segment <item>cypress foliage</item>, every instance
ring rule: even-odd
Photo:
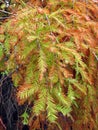
[[[70,118],[74,121],[73,126],[74,130],[84,128],[82,129],[87,130],[89,125],[91,130],[98,128],[98,120],[97,91],[98,87],[96,78],[98,74],[97,72],[98,62],[98,7],[92,0],[88,0],[86,4],[84,1],[76,1],[74,2],[70,0],[49,0],[44,8],[36,2],[31,6],[27,4],[17,11],[14,17],[4,22],[0,27],[0,69],[8,72],[12,72],[17,69],[19,69],[12,74],[13,83],[17,86],[17,99],[20,105],[27,101],[29,105],[33,103],[29,117],[31,123],[31,118],[35,116],[39,117],[42,113],[46,113],[45,115],[46,119],[51,123],[56,123],[60,129],[58,118],[58,113],[61,113],[65,116]],[[7,56],[8,60],[4,60]]]

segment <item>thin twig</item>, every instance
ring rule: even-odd
[[[0,11],[0,12],[8,14],[14,14],[9,12],[8,11],[2,10],[0,10]]]
[[[96,59],[98,62],[98,58],[96,54],[94,53],[96,52],[92,52]]]
[[[47,15],[45,13],[46,19],[47,21],[49,26],[51,27],[51,24],[49,19]],[[54,37],[55,37],[56,42],[59,43],[59,42],[51,30],[50,34]]]
[[[5,17],[0,17],[0,20],[4,20],[10,18],[12,18],[18,14],[14,14],[10,16],[5,16],[7,17],[3,16]]]
[[[10,16],[5,16],[7,17],[0,17],[0,20],[4,20],[10,18]]]

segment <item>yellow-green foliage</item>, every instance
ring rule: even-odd
[[[96,113],[97,109],[96,94],[95,90],[97,86],[95,86],[94,81],[96,81],[97,68],[98,56],[97,58],[98,50],[98,8],[92,0],[88,0],[87,3],[78,1],[74,2],[67,0],[54,0],[56,1],[49,0],[46,7],[32,6],[27,5],[16,13],[14,17],[1,24],[0,41],[1,41],[0,48],[0,56],[1,56],[0,60],[1,71],[3,68],[9,72],[14,70],[18,67],[18,71],[12,74],[12,78],[15,83],[15,86],[20,86],[18,87],[17,98],[19,103],[22,104],[27,100],[29,104],[34,102],[34,106],[32,108],[32,114],[29,116],[35,115],[39,116],[42,112],[46,112],[47,118],[50,122],[57,122],[58,112],[60,112],[65,116],[72,117],[71,113],[74,113],[76,122],[82,122],[79,124],[88,124],[93,121],[93,128],[97,127],[97,121],[98,113]],[[96,114],[94,120],[91,110]],[[8,60],[6,61],[3,59],[8,55]],[[1,65],[3,61],[5,67]],[[90,61],[90,57],[92,57],[92,62]],[[5,50],[2,52],[3,48]]]

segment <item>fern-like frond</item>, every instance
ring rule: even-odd
[[[40,74],[40,80],[42,80],[45,72],[46,72],[47,65],[46,62],[46,57],[42,49],[40,49],[39,52],[38,65],[39,70]]]
[[[36,46],[36,40],[33,41],[29,43],[30,42],[28,42],[24,44],[24,48],[22,52],[22,58],[25,59],[32,51]]]
[[[63,106],[70,107],[71,103],[70,99],[67,96],[65,96],[65,94],[63,93],[61,88],[60,89],[59,88],[53,88],[53,94],[56,99],[58,101],[59,104],[62,104]],[[60,89],[61,89],[61,90]]]
[[[87,66],[86,65],[82,60],[82,58],[80,54],[79,53],[78,54],[76,50],[72,49],[69,48],[61,44],[58,44],[57,47],[61,49],[61,50],[66,52],[67,53],[72,54],[76,60],[77,60],[81,67],[83,67],[85,69]]]
[[[31,56],[30,61],[27,66],[26,71],[25,77],[25,81],[29,83],[33,81],[38,81],[38,76],[36,75],[37,73],[36,74],[37,64],[37,56],[33,54],[33,56]]]
[[[90,84],[92,84],[92,82],[86,70],[85,70],[80,67],[75,71],[79,71],[77,72],[80,73],[82,78],[82,81],[85,81],[89,83]]]
[[[10,46],[11,48],[10,43],[10,35],[8,34],[6,34],[6,38],[4,42],[4,46],[6,54],[9,54],[10,52]]]
[[[71,109],[73,108],[64,106],[58,105],[57,106],[57,110],[60,112],[65,116],[71,112],[73,110]]]
[[[40,86],[36,83],[32,84],[24,84],[20,86],[18,90],[17,97],[20,99],[28,99],[28,97],[30,97],[34,95],[38,90],[38,86]]]
[[[77,80],[73,79],[68,79],[69,83],[73,85],[83,93],[86,95],[87,93],[87,89],[85,85],[79,83]]]
[[[47,96],[47,109],[46,107],[47,113],[47,119],[51,122],[55,122],[57,118],[57,112],[56,105],[54,100],[48,91]]]
[[[36,121],[35,119],[34,127],[29,129],[34,129],[36,123],[38,126],[40,115],[44,113],[47,118],[51,123],[55,123],[58,116],[58,112],[60,112],[65,116],[74,115],[75,119],[80,121],[77,126],[80,128],[74,128],[73,122],[71,125],[75,130],[84,128],[80,126],[87,126],[85,129],[89,129],[93,130],[95,126],[93,122],[95,117],[98,110],[97,103],[97,94],[96,89],[98,84],[97,79],[98,75],[97,71],[98,65],[97,66],[98,56],[97,58],[98,50],[98,12],[98,6],[91,0],[89,0],[85,5],[85,2],[80,0],[74,2],[70,0],[44,0],[48,5],[41,9],[41,4],[44,4],[39,0],[30,0],[33,4],[33,9],[29,4],[25,5],[22,1],[22,4],[24,7],[20,5],[15,15],[1,23],[0,30],[0,69],[1,71],[5,69],[8,72],[18,67],[17,73],[12,74],[12,79],[17,87],[18,85],[17,97],[18,103],[23,104],[26,100],[29,105],[31,110],[32,102],[33,102],[32,112],[34,116],[38,116]],[[28,118],[32,119],[32,115],[29,116],[24,113],[23,117],[25,120],[23,121],[28,123]],[[97,123],[97,116],[96,121]]]
[[[47,89],[44,87],[39,87],[42,89],[39,91],[38,98],[39,99],[35,100],[33,109],[33,113],[36,115],[40,115],[41,112],[46,111],[46,107],[47,97]]]
[[[69,98],[72,102],[76,99],[74,91],[71,85],[69,85],[68,88],[68,96]]]

